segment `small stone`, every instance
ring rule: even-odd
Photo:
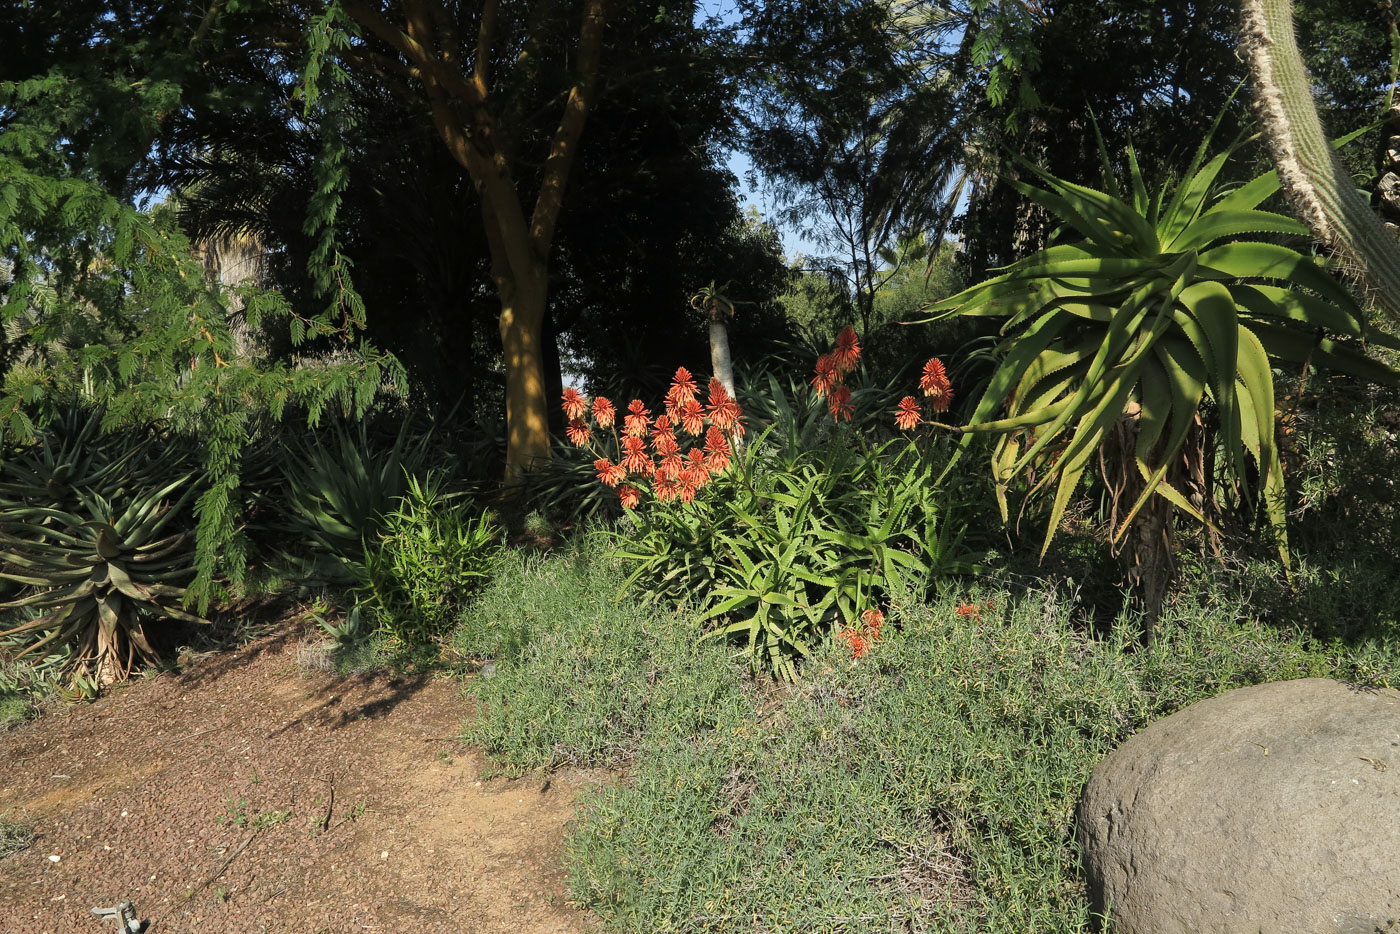
[[[56,854],[52,854],[47,857],[50,862],[57,863],[61,861],[61,856]]]
[[[387,860],[389,856],[389,851],[381,851],[381,860]]]

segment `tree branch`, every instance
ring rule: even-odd
[[[534,250],[540,257],[547,254],[562,207],[564,192],[570,170],[575,160],[578,141],[582,134],[596,92],[597,76],[600,62],[606,0],[587,0],[580,27],[577,76],[552,141],[544,167],[541,187],[532,218],[530,235]]]

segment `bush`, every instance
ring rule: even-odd
[[[1169,608],[1177,619],[1150,651],[1120,637],[1096,641],[1076,626],[1060,594],[987,593],[905,608],[902,626],[856,663],[836,644],[817,652],[804,682],[780,695],[732,695],[723,721],[702,733],[647,730],[628,780],[587,791],[568,847],[573,897],[618,931],[812,932],[924,931],[1063,932],[1090,930],[1092,920],[1078,868],[1072,815],[1080,790],[1095,764],[1126,737],[1159,717],[1225,690],[1269,680],[1320,675],[1375,684],[1400,684],[1400,652],[1357,655],[1237,616],[1240,606],[1218,598]]]
[[[619,589],[623,571],[618,561],[604,556],[605,540],[596,533],[584,535],[565,558],[514,555],[465,614],[451,645],[466,654],[495,659],[470,686],[479,702],[479,714],[468,727],[468,740],[480,745],[511,773],[557,764],[606,765],[630,759],[644,734],[695,736],[724,722],[740,694],[740,675],[719,650],[695,643],[696,618],[693,612],[660,610]]]
[[[16,657],[64,652],[66,674],[88,692],[101,685],[127,678],[138,666],[155,662],[158,655],[146,627],[171,621],[206,622],[184,610],[186,586],[195,573],[195,543],[191,524],[197,477],[188,450],[176,440],[154,431],[99,436],[100,411],[76,412],[57,422],[34,444],[12,452],[0,465],[0,579],[20,586],[0,607],[0,611],[20,611],[22,617],[5,624],[0,636],[16,644]]]
[[[879,436],[878,414],[853,425],[826,418],[817,401],[770,377],[765,393],[752,392],[750,407],[760,425],[732,470],[719,474],[689,502],[648,503],[635,510],[618,535],[616,553],[634,564],[629,581],[668,601],[700,600],[710,621],[706,638],[737,638],[754,666],[792,679],[798,659],[809,657],[824,639],[858,624],[865,611],[883,612],[936,591],[949,577],[970,571],[976,558],[962,544],[964,528],[938,482],[939,451],[899,439],[871,445],[865,439]],[[853,412],[881,412],[885,393],[859,389],[849,396]]]
[[[355,592],[362,605],[372,613],[381,629],[407,644],[422,644],[446,633],[469,597],[486,582],[500,558],[499,529],[486,513],[474,513],[470,504],[456,495],[445,493],[436,477],[422,481],[410,475],[407,490],[399,499],[397,508],[384,517],[381,535],[367,546],[363,562],[351,565],[357,581]]]

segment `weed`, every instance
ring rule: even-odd
[[[0,860],[28,848],[34,837],[32,827],[28,821],[14,816],[9,812],[0,812]]]

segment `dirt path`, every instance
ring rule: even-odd
[[[482,781],[485,759],[455,739],[468,712],[457,681],[452,678],[306,675],[296,665],[296,637],[273,635],[175,674],[164,674],[0,735],[0,811],[28,815],[37,835],[30,848],[0,861],[0,919],[5,930],[55,934],[111,931],[89,911],[130,897],[153,934],[391,932],[564,933],[590,930],[589,916],[568,906],[560,857],[564,826],[579,788],[600,776],[560,771],[543,788],[539,779]]]

